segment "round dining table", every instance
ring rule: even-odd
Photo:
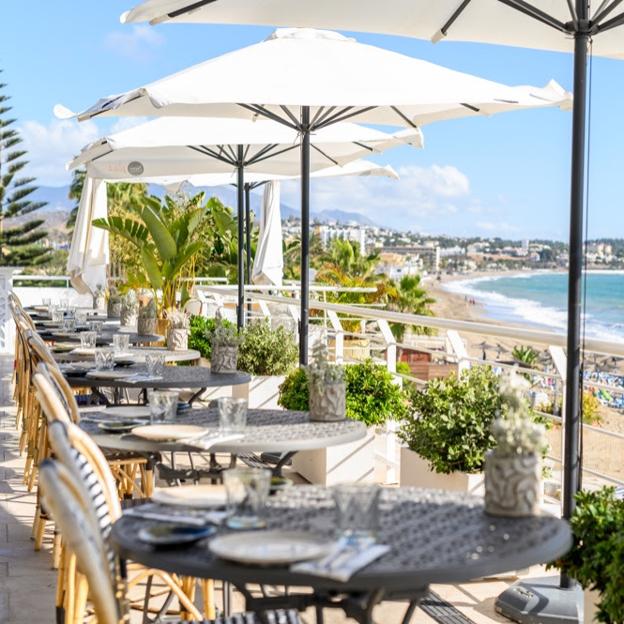
[[[548,514],[524,518],[503,518],[486,515],[482,498],[461,493],[400,487],[383,489],[379,502],[377,542],[390,547],[388,552],[342,582],[320,575],[292,571],[288,566],[272,565],[260,566],[224,560],[212,554],[209,547],[210,537],[193,546],[164,549],[156,548],[142,541],[139,535],[141,529],[159,523],[152,518],[140,516],[140,507],[135,507],[132,514],[124,515],[114,525],[110,539],[121,557],[147,566],[186,576],[229,581],[244,595],[247,610],[259,612],[270,609],[305,609],[309,607],[342,609],[346,615],[363,624],[373,624],[373,608],[382,601],[408,601],[408,607],[402,622],[409,622],[413,612],[432,584],[462,583],[551,561],[565,554],[572,544],[571,530],[566,522]],[[264,513],[267,530],[304,532],[328,541],[336,540],[336,513],[330,490],[316,486],[293,486],[271,497]],[[289,587],[289,592],[279,596],[263,594],[260,598],[249,590],[248,584]],[[160,517],[175,523],[179,509],[156,504]],[[217,524],[216,536],[232,532]],[[210,524],[210,513],[206,510],[206,525]],[[262,541],[262,531],[256,531],[257,539]],[[313,592],[297,590],[293,588],[311,588]],[[202,511],[194,509],[195,518]]]
[[[155,455],[180,452],[195,452],[228,453],[236,457],[244,456],[248,462],[252,460],[251,454],[268,453],[281,454],[272,471],[279,476],[284,465],[299,451],[314,450],[355,442],[366,437],[366,426],[361,422],[347,419],[334,422],[310,422],[309,412],[285,410],[261,409],[249,409],[247,415],[247,425],[240,438],[214,442],[207,448],[181,441],[161,441],[151,440],[129,433],[107,433],[101,429],[102,421],[124,421],[124,416],[111,416],[104,411],[100,412],[90,412],[81,420],[80,425],[101,447],[121,451],[131,451]],[[186,409],[177,414],[174,424],[195,426],[206,429],[206,434],[218,434],[219,417],[217,408]],[[216,472],[198,470],[191,478],[214,477]],[[169,474],[167,467],[160,466],[161,476]]]
[[[201,353],[197,350],[192,349],[178,350],[169,350],[163,347],[130,347],[126,353],[128,360],[132,360],[139,364],[143,364],[147,354],[164,354],[166,363],[187,363],[191,362],[196,363],[201,359]],[[67,351],[53,352],[54,359],[60,363],[85,362],[94,362],[94,354],[82,351],[69,350]],[[125,355],[123,359],[127,359]]]

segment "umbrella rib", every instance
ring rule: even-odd
[[[276,122],[296,130],[299,130],[300,125],[298,122],[294,125],[289,121],[270,111],[264,107],[260,105],[251,105],[240,103],[239,102],[239,106],[256,114],[270,119]]]
[[[596,27],[596,33],[598,34],[607,31],[624,24],[624,13],[622,13],[608,21],[603,24]]]
[[[445,23],[439,31],[446,37],[448,30],[464,11],[471,0],[463,0],[456,10],[455,10],[451,16]]]
[[[417,128],[418,126],[411,121],[399,108],[395,106],[391,106],[391,109],[403,120],[407,123],[413,128]]]
[[[319,124],[323,123],[325,119],[335,111],[337,107],[335,106],[329,107],[321,107],[318,112],[322,111],[324,113],[320,115],[317,113],[314,118],[312,123],[313,127],[318,127]]]
[[[280,109],[284,112],[293,123],[293,124],[300,125],[300,122],[287,106],[281,105],[280,104]]]
[[[481,112],[479,108],[473,105],[466,103],[460,103],[460,105],[474,112],[479,113]]]
[[[261,148],[247,160],[246,158],[246,164],[249,165],[256,163],[259,159],[263,157],[269,152],[279,146],[275,144],[268,144]]]
[[[320,129],[333,124],[338,123],[357,116],[364,113],[368,112],[377,108],[377,106],[369,106],[353,111],[354,107],[345,107],[319,124],[318,123],[314,129]]]
[[[225,163],[231,165],[236,166],[236,162],[209,148],[205,146],[195,146],[189,145],[187,147],[204,155]]]
[[[565,33],[569,33],[569,30],[564,23],[558,20],[552,16],[544,12],[524,0],[499,0],[497,1],[528,16],[546,25]]]
[[[256,159],[254,159],[252,164],[256,164],[263,161],[277,156],[290,151],[299,147],[299,144],[291,145],[275,152],[268,154]]]
[[[311,146],[314,149],[324,157],[335,165],[339,165],[339,164],[336,160],[332,158],[322,150],[316,145],[312,143]]]
[[[352,142],[357,146],[367,150],[371,152],[371,153],[375,151],[374,148],[371,147],[363,143],[358,141],[356,141]]]
[[[175,18],[202,7],[217,0],[198,0],[198,1],[167,14],[168,18]]]
[[[615,0],[608,5],[608,0],[605,0],[600,6],[592,21],[594,24],[599,25],[600,21],[601,21],[619,5],[621,4],[622,0]]]

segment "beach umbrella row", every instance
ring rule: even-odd
[[[554,82],[543,88],[524,86],[511,87],[452,70],[411,57],[361,43],[334,32],[305,29],[278,29],[264,41],[209,60],[157,81],[120,94],[102,98],[78,115],[78,119],[85,120],[103,116],[151,116],[236,117],[254,120],[268,118],[301,134],[301,222],[302,226],[301,269],[300,364],[306,364],[308,359],[310,192],[310,174],[313,162],[311,143],[314,134],[337,123],[355,119],[366,123],[417,128],[434,121],[548,106],[570,107],[571,96]],[[238,192],[243,193],[242,168]],[[243,82],[231,77],[245,75]]]
[[[70,169],[85,166],[89,177],[108,180],[132,178],[156,178],[164,176],[195,176],[208,173],[227,174],[236,171],[238,236],[238,294],[237,319],[239,328],[244,325],[244,232],[250,228],[249,207],[249,185],[244,184],[247,174],[294,176],[300,168],[300,136],[294,129],[267,119],[254,120],[248,119],[200,117],[162,117],[101,138],[86,146],[69,165]],[[391,134],[348,122],[342,122],[318,130],[313,137],[310,156],[310,171],[318,171],[332,167],[339,167],[362,156],[377,153],[398,145],[423,146],[422,132],[415,127]],[[247,267],[250,263],[249,241],[247,245]]]

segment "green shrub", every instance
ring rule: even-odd
[[[384,366],[376,364],[370,359],[364,362],[345,366],[346,400],[346,418],[363,422],[368,426],[380,425],[389,420],[400,420],[408,414],[407,397],[401,388],[395,383],[392,375]],[[290,373],[280,388],[279,404],[287,409],[300,410],[309,410],[309,395],[307,375],[304,369],[300,368]]]
[[[298,354],[298,348],[292,333],[286,328],[282,326],[273,329],[267,321],[257,321],[251,323],[243,330],[241,343],[239,347],[238,360],[238,369],[254,375],[284,375],[294,368],[297,362]]]
[[[447,474],[456,471],[475,473],[483,470],[486,451],[493,447],[495,442],[490,429],[492,421],[506,409],[499,391],[499,380],[490,367],[476,365],[459,376],[453,375],[445,379],[431,379],[423,390],[413,389],[411,393],[412,413],[404,422],[399,432],[399,437],[407,446],[429,462],[432,469],[439,473]]]
[[[601,404],[597,397],[588,390],[584,390],[582,397],[582,421],[587,424],[594,425],[601,425],[603,418],[601,411]],[[550,414],[554,414],[554,407],[552,401],[538,406],[537,410]],[[562,412],[562,402],[560,398],[557,403],[557,412],[560,416]]]
[[[217,326],[217,320],[200,316],[191,316],[190,320],[189,341],[188,340],[189,349],[194,349],[200,352],[201,356],[210,360],[212,352],[212,336]],[[234,327],[234,324],[226,320],[219,321],[223,326],[230,327]]]
[[[570,520],[574,541],[571,550],[562,558],[550,565],[558,568],[567,575],[575,579],[586,589],[598,590],[600,595],[598,620],[607,624],[624,624],[624,618],[624,543],[624,500],[616,498],[614,487],[606,487],[594,492],[582,491],[575,496],[577,505]]]
[[[288,375],[280,386],[279,393],[278,404],[286,409],[292,410],[307,411],[309,408],[309,392],[307,375],[304,368],[297,368]]]

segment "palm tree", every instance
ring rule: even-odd
[[[401,278],[398,284],[393,282],[388,290],[389,309],[396,311],[419,315],[432,316],[433,312],[431,306],[436,300],[429,296],[426,289],[422,285],[420,275],[406,275]],[[395,337],[400,343],[404,338],[405,333],[408,327],[404,324],[398,323],[392,323],[391,327]],[[409,326],[412,332],[422,334],[427,334],[431,333],[431,329],[420,326]]]

